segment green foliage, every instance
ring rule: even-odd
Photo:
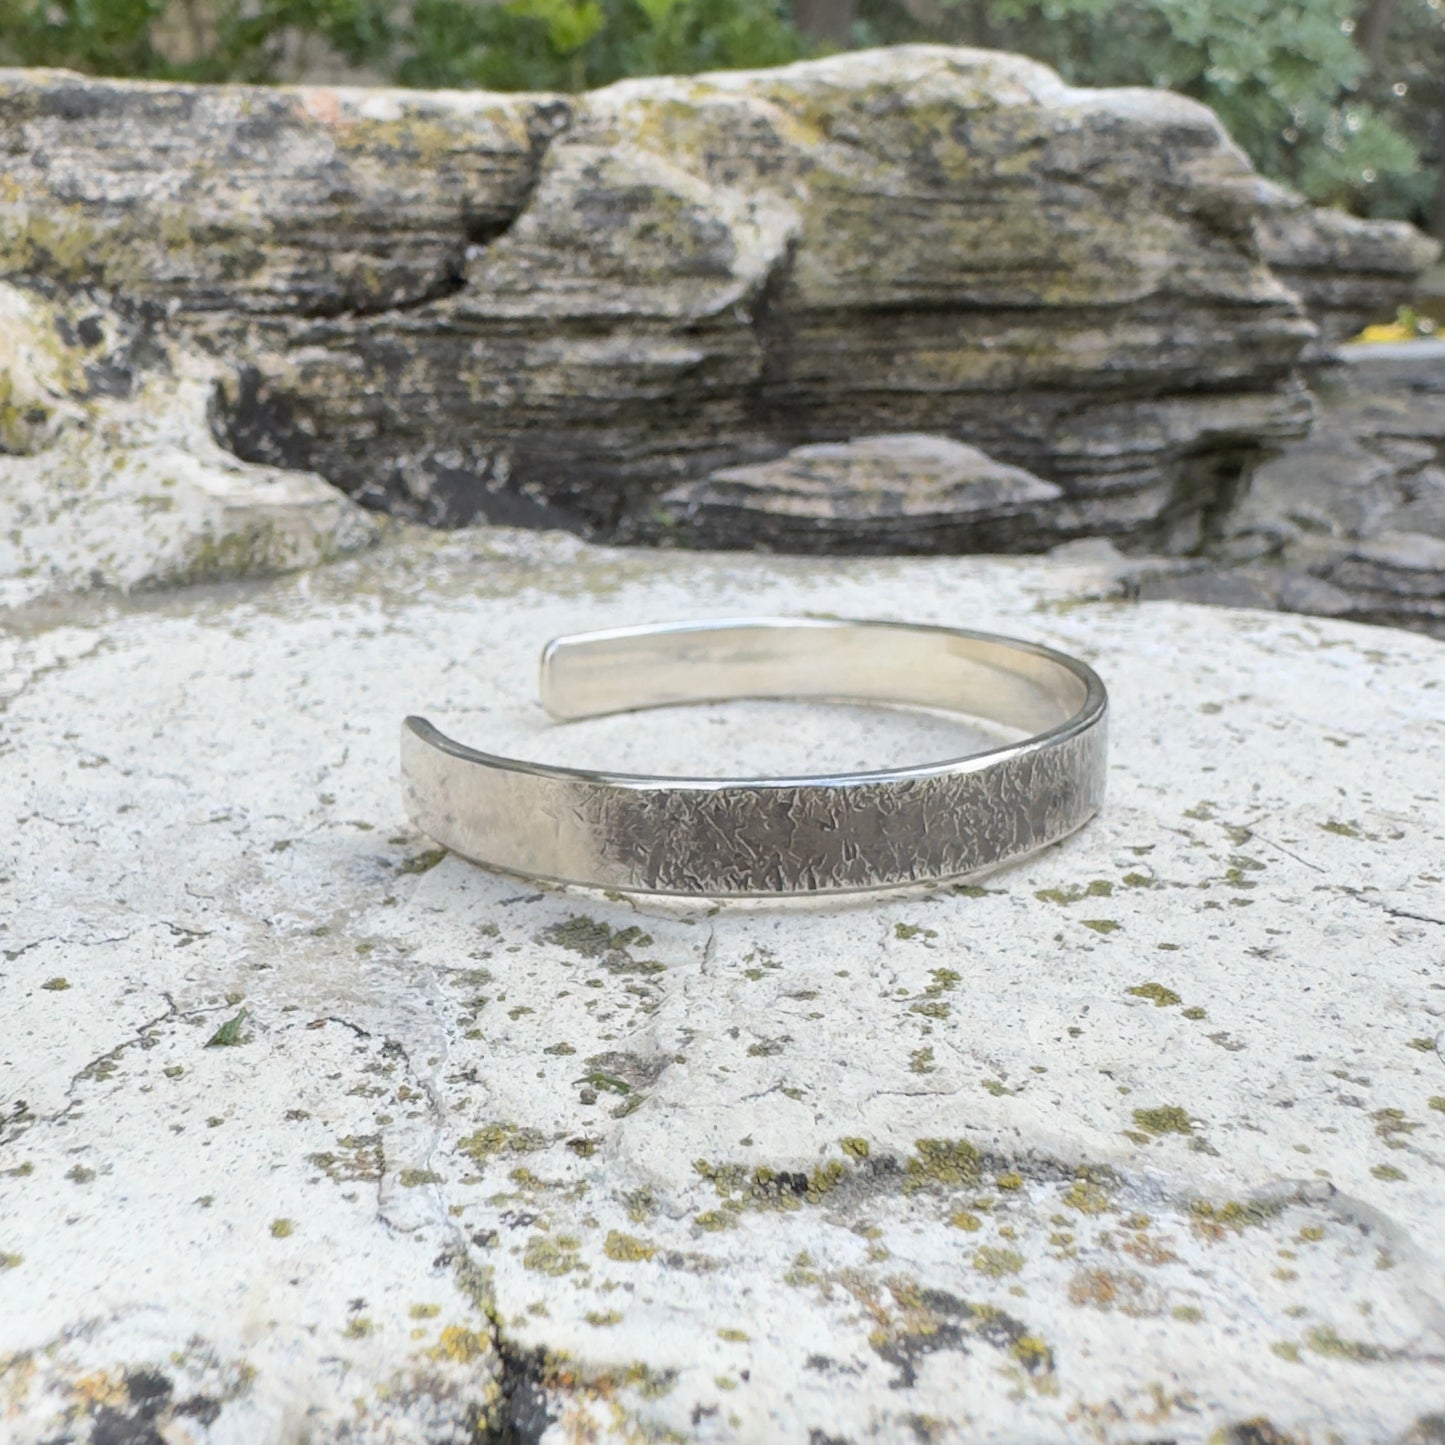
[[[397,69],[402,83],[429,86],[463,85],[502,89],[584,89],[628,76],[777,65],[801,57],[806,44],[774,0],[503,0],[495,5],[467,0],[417,0],[410,53]]]
[[[1033,0],[935,0],[941,7],[919,21],[919,0],[864,0],[864,18],[876,39],[940,38],[1018,51],[1052,64],[1070,82],[1087,85],[1146,85],[1170,88],[1209,104],[1261,172],[1304,190],[1312,199],[1375,215],[1423,215],[1441,158],[1423,167],[1421,153],[1439,148],[1433,120],[1440,103],[1402,104],[1414,91],[1429,91],[1429,76],[1445,77],[1445,4],[1440,0],[1396,0],[1386,45],[1373,66],[1356,42],[1355,29],[1370,6],[1366,0]],[[1412,68],[1420,72],[1415,86],[1396,78]]]

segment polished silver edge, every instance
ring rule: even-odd
[[[1073,675],[1084,686],[1083,704],[1060,724],[1000,748],[915,766],[847,773],[728,778],[616,773],[564,767],[486,753],[452,740],[424,718],[409,715],[403,723],[402,772],[408,813],[429,837],[492,869],[548,881],[672,896],[751,897],[870,892],[970,876],[1027,856],[1073,833],[1099,811],[1105,785],[1108,698],[1103,683],[1089,665],[1047,646],[980,631],[875,620],[765,617],[641,626],[569,635],[552,640],[542,652],[541,691],[558,716],[550,686],[552,663],[570,647],[600,642],[736,630],[881,628],[968,639],[1043,659]],[[848,858],[823,860],[806,848],[748,835],[780,810],[835,809],[828,822],[875,833],[896,805],[915,808],[945,799],[945,827],[962,827],[968,846],[941,850],[930,834],[940,815],[920,816],[920,861],[879,833],[880,847],[893,853],[864,866],[855,847]],[[472,765],[461,775],[434,774],[427,790],[425,752]],[[577,718],[670,705],[666,699],[586,711],[561,710],[562,717]],[[1019,779],[1048,779],[1047,798],[1018,798]],[[715,697],[689,697],[691,703],[740,699],[758,694],[727,689]],[[709,844],[721,824],[736,840],[720,852]],[[753,842],[770,858],[766,871],[737,855],[754,853]],[[709,816],[709,840],[695,832],[702,814]],[[481,812],[469,811],[465,799],[486,799]],[[859,816],[858,802],[884,811]],[[936,867],[921,862],[932,851]]]
[[[565,635],[550,640],[542,650],[539,672],[539,691],[544,709],[558,721],[577,721],[606,714],[556,711],[552,705],[551,668],[556,655],[575,645],[658,636],[763,628],[836,630],[872,626],[981,641],[1039,657],[1067,669],[1086,685],[1085,701],[1077,713],[1052,729],[988,751],[906,767],[834,774],[709,776],[636,774],[565,767],[484,752],[453,739],[422,716],[408,715],[402,724],[423,741],[462,761],[542,777],[629,788],[675,787],[705,791],[742,785],[780,788],[886,782],[981,770],[1015,755],[1052,746],[1097,724],[1107,713],[1107,693],[1101,678],[1084,662],[1044,645],[986,632],[924,624],[899,623],[874,619],[842,619],[760,617],[636,626]],[[689,705],[745,700],[737,694],[725,693]],[[809,699],[820,702],[857,702],[842,692],[837,697]],[[631,707],[614,711],[648,711],[647,707]]]

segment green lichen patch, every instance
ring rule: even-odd
[[[1370,1116],[1374,1122],[1376,1134],[1385,1141],[1388,1147],[1404,1149],[1407,1136],[1423,1127],[1421,1123],[1409,1120],[1402,1109],[1387,1107],[1376,1111]]]
[[[921,937],[926,940],[936,938],[938,931],[918,925],[900,922],[894,925],[894,935],[897,939],[906,941]]]
[[[294,1223],[290,1218],[278,1217],[271,1222],[269,1232],[273,1238],[281,1239],[289,1237],[294,1233]]]
[[[739,1222],[736,1214],[723,1210],[711,1210],[700,1213],[694,1217],[694,1225],[708,1232],[720,1232],[737,1228]]]
[[[911,1192],[937,1186],[973,1186],[980,1181],[982,1174],[982,1160],[978,1149],[964,1139],[920,1139],[915,1142],[915,1153],[908,1158],[905,1167],[905,1189]]]
[[[932,1019],[944,1019],[949,1017],[951,1013],[951,1008],[949,1004],[937,999],[926,999],[910,1004],[909,1011]]]
[[[1024,1262],[1023,1257],[1015,1251],[987,1246],[983,1246],[976,1250],[972,1257],[973,1268],[991,1278],[1001,1278],[1021,1272]]]
[[[419,1187],[440,1182],[441,1176],[430,1170],[411,1168],[400,1170],[397,1177],[400,1185],[406,1188],[412,1188]]]
[[[446,849],[436,848],[427,850],[404,859],[397,867],[399,872],[404,875],[420,875],[430,871],[439,865],[447,855]]]
[[[1418,1037],[1408,1040],[1407,1047],[1420,1052],[1434,1052],[1436,1047],[1436,1040],[1432,1037]]]
[[[744,1343],[750,1340],[749,1334],[744,1330],[728,1327],[724,1327],[717,1330],[717,1335],[719,1339],[729,1342]]]
[[[574,1236],[537,1233],[529,1239],[524,1249],[522,1261],[524,1268],[557,1277],[588,1268],[579,1253],[580,1243]]]
[[[1400,1182],[1407,1179],[1407,1175],[1401,1170],[1392,1165],[1380,1164],[1372,1167],[1370,1172],[1376,1178],[1384,1182]]]
[[[574,917],[543,929],[538,936],[539,941],[551,944],[587,958],[600,958],[612,952],[635,946],[647,946],[653,943],[653,937],[635,925],[616,930],[606,923],[584,915]]]
[[[621,1262],[635,1262],[651,1260],[657,1253],[656,1246],[638,1237],[615,1230],[610,1230],[606,1237],[603,1248],[604,1254],[610,1259]]]
[[[1170,1134],[1192,1135],[1194,1131],[1188,1112],[1178,1106],[1166,1105],[1152,1108],[1134,1109],[1132,1116],[1136,1128],[1149,1135],[1160,1137]]]
[[[1440,1096],[1431,1096],[1428,1101],[1428,1107],[1434,1111],[1445,1113],[1445,1096]]]
[[[40,985],[42,989],[49,991],[64,991],[70,989],[71,985],[63,976],[56,976],[47,980]]]
[[[1131,996],[1148,1000],[1158,1007],[1169,1007],[1180,1004],[1182,1000],[1181,996],[1165,985],[1155,982],[1147,982],[1126,988],[1125,993]]]
[[[1361,832],[1355,825],[1337,820],[1330,820],[1318,825],[1323,830],[1338,836],[1349,838],[1358,838]]]
[[[1321,1326],[1310,1330],[1306,1336],[1305,1343],[1311,1351],[1330,1358],[1372,1363],[1388,1359],[1388,1353],[1380,1348],[1366,1343],[1345,1339],[1328,1326]]]
[[[590,1325],[597,1328],[606,1328],[615,1326],[621,1322],[623,1317],[620,1311],[613,1310],[606,1311],[589,1311],[584,1314],[585,1321]]]
[[[72,1182],[79,1184],[86,1184],[93,1181],[96,1177],[96,1170],[76,1163],[71,1169],[67,1171],[65,1177]]]
[[[1227,1231],[1238,1234],[1249,1228],[1262,1227],[1280,1216],[1287,1207],[1287,1201],[1280,1199],[1262,1199],[1243,1202],[1234,1200],[1217,1203],[1202,1199],[1189,1201],[1188,1212],[1197,1232],[1209,1238],[1222,1239]]]
[[[1116,920],[1102,919],[1080,919],[1083,926],[1098,934],[1107,936],[1117,931],[1121,926]]]
[[[909,1070],[914,1073],[921,1074],[935,1072],[934,1051],[931,1046],[925,1046],[913,1051],[910,1055]]]
[[[1066,1207],[1086,1215],[1099,1215],[1108,1210],[1112,1202],[1110,1195],[1095,1182],[1085,1179],[1078,1179],[1063,1193],[1061,1201]]]
[[[24,1261],[24,1256],[19,1253],[0,1251],[0,1272],[7,1271],[19,1267]]]
[[[380,1133],[361,1135],[347,1135],[337,1141],[339,1151],[322,1151],[308,1156],[309,1161],[324,1172],[333,1182],[374,1181],[381,1179],[385,1165],[385,1157]]]
[[[1037,890],[1035,896],[1038,900],[1067,906],[1087,898],[1110,897],[1113,892],[1113,883],[1107,880],[1095,879],[1085,885]]]
[[[979,1216],[967,1210],[954,1212],[950,1217],[949,1223],[954,1227],[967,1232],[978,1232],[982,1226],[982,1222]]]
[[[440,1306],[434,1303],[414,1303],[408,1310],[409,1317],[415,1320],[422,1320],[436,1318],[440,1313]]]
[[[1207,1012],[1203,1007],[1197,1006],[1192,1006],[1182,1010],[1182,1017],[1194,1021],[1201,1021],[1207,1018]]]
[[[458,1142],[457,1149],[480,1167],[490,1159],[497,1154],[534,1152],[547,1147],[549,1140],[541,1131],[504,1122],[483,1126]]]
[[[867,1159],[870,1153],[870,1146],[868,1140],[857,1137],[844,1137],[840,1142],[840,1147],[844,1153],[859,1161]]]

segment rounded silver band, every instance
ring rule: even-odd
[[[883,622],[762,618],[634,627],[558,638],[545,647],[541,662],[541,700],[554,719],[571,720],[662,706],[748,698],[807,699],[899,705],[964,713],[1028,733],[1024,740],[976,754],[918,766],[826,776],[743,778],[662,777],[587,771],[489,755],[452,741],[421,717],[407,717],[401,733],[401,773],[408,816],[430,838],[483,865],[521,875],[616,890],[719,897],[858,891],[959,877],[1029,854],[1080,828],[1102,805],[1106,769],[1106,691],[1092,668],[1057,651],[1013,639],[963,630]]]

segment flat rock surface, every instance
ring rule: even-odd
[[[1421,1439],[1445,1404],[1445,1070],[1442,1066],[1445,650],[1425,637],[1315,619],[1092,599],[1109,581],[1090,560],[818,561],[605,552],[546,533],[395,537],[372,552],[282,581],[30,604],[0,618],[0,792],[6,813],[0,1087],[0,1434],[15,1442],[546,1439],[1055,1441]],[[741,705],[550,727],[532,698],[538,647],[555,633],[624,622],[762,611],[899,617],[1001,630],[1072,650],[1102,671],[1114,701],[1110,796],[1099,820],[1036,859],[969,883],[820,906],[667,904],[536,885],[443,856],[401,816],[395,758],[399,717],[416,710],[472,744],[658,770],[871,765],[954,744],[951,724],[882,711]]]

